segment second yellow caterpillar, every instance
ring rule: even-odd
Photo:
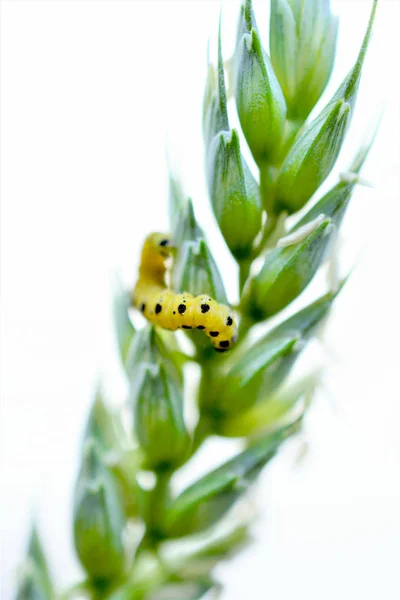
[[[220,352],[226,351],[234,344],[237,334],[237,325],[232,310],[227,306],[220,304],[206,294],[195,297],[188,293],[175,294],[167,288],[165,279],[166,273],[165,261],[171,255],[173,247],[169,236],[161,233],[151,233],[146,239],[143,246],[139,271],[139,277],[133,293],[133,304],[151,322],[163,328],[171,330],[184,329],[200,329],[209,337],[215,349]]]

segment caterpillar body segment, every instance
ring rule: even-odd
[[[227,306],[220,304],[206,294],[195,297],[189,293],[176,294],[167,288],[165,280],[166,272],[165,260],[173,254],[174,250],[171,239],[168,235],[153,233],[146,238],[143,246],[139,271],[139,277],[133,293],[133,304],[149,321],[163,328],[171,330],[184,329],[200,329],[209,337],[215,349],[222,352],[231,348],[236,339],[237,331],[237,325],[232,310]]]

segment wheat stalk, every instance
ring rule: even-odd
[[[125,407],[113,413],[98,390],[86,427],[74,503],[74,545],[85,575],[82,581],[59,594],[50,574],[38,533],[33,527],[26,562],[21,574],[18,598],[22,600],[85,597],[96,599],[127,600],[198,599],[221,588],[213,574],[215,566],[251,542],[249,510],[233,511],[236,505],[245,506],[249,488],[287,439],[299,432],[321,377],[317,370],[293,379],[292,367],[325,320],[345,281],[336,281],[327,292],[254,340],[254,327],[278,314],[300,295],[330,255],[355,185],[364,181],[359,174],[373,140],[361,148],[352,165],[326,194],[318,198],[318,190],[333,168],[353,113],[363,64],[372,29],[377,3],[373,1],[370,21],[356,62],[328,104],[312,120],[308,117],[325,89],[333,67],[338,23],[326,0],[271,0],[269,56],[264,49],[250,0],[240,7],[235,54],[229,62],[223,62],[220,26],[217,65],[209,64],[204,97],[203,123],[209,195],[217,223],[239,270],[239,339],[233,351],[218,356],[200,332],[187,334],[193,350],[185,352],[174,334],[146,325],[137,330],[131,322],[130,290],[119,289],[115,296],[115,325],[122,364],[132,389]],[[228,302],[217,262],[211,255],[204,232],[197,222],[192,202],[183,194],[178,181],[170,175],[170,229],[177,248],[171,279],[174,291],[212,295],[218,302]],[[212,470],[177,495],[171,479],[198,451],[210,435],[240,438],[242,449],[229,461]],[[242,132],[230,128],[225,80],[228,71]],[[193,429],[184,422],[184,402],[198,407],[198,421]],[[244,136],[259,171],[253,174],[240,152]],[[195,390],[189,380],[194,371],[183,367],[195,364],[201,378]],[[292,217],[303,208],[301,218]]]

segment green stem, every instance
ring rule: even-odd
[[[246,259],[239,262],[239,291],[240,295],[242,294],[245,284],[249,276],[250,270],[251,269],[252,259]]]
[[[57,596],[57,600],[69,600],[76,597],[82,597],[82,594],[89,593],[89,584],[87,580],[82,581],[71,586]]]
[[[191,356],[181,351],[176,351],[176,349],[173,353],[175,358],[176,358],[180,365],[182,366],[187,363],[191,362],[195,362],[196,363],[197,361],[195,356]]]
[[[204,415],[208,413],[211,406],[211,404],[209,400],[209,396],[213,389],[213,383],[215,367],[212,363],[213,361],[205,360],[201,365],[202,372],[201,373],[201,378],[198,390],[198,406],[200,415],[198,427],[200,428],[200,424],[203,420]],[[214,360],[218,361],[217,357],[215,357]],[[203,430],[203,423],[201,427]]]
[[[304,124],[304,120],[292,119],[288,119],[286,123],[286,127],[284,140],[280,159],[282,164],[285,158],[293,144],[298,133]]]
[[[267,163],[260,162],[258,165],[260,174],[259,178],[260,182],[260,192],[263,205],[267,213],[269,218],[276,216],[276,183],[283,163],[289,151],[292,146],[299,131],[305,122],[294,119],[288,119],[286,123],[286,127],[279,160],[274,166]]]
[[[170,480],[172,473],[171,471],[159,471],[156,475],[156,483],[154,487],[149,493],[145,518],[146,524],[146,532],[144,538],[148,547],[156,544],[159,540],[159,535],[161,537],[164,518],[164,514],[169,502],[170,494]]]
[[[263,250],[276,247],[278,240],[285,235],[285,225],[288,214],[286,211],[281,211],[277,216],[271,229],[265,239],[264,242]]]
[[[266,224],[262,234],[262,238],[257,246],[254,250],[254,259],[263,251],[268,248],[273,248],[276,244],[280,237],[282,237],[285,233],[285,221],[287,217],[287,212],[283,211],[274,216],[269,217]]]
[[[269,218],[274,217],[275,215],[275,187],[277,178],[279,173],[279,169],[266,164],[259,164],[260,176],[260,191],[262,202],[267,213]]]
[[[254,258],[256,258],[263,250],[267,244],[270,237],[273,233],[275,229],[277,221],[277,217],[273,216],[269,216],[262,232],[262,236],[260,241],[254,249]]]
[[[201,415],[194,431],[192,444],[191,455],[194,455],[198,449],[207,438],[210,432],[210,426],[208,420],[202,415]]]
[[[224,356],[217,357],[214,355],[212,360],[206,360],[201,363],[202,372],[198,392],[198,396],[197,400],[199,412],[199,419],[194,432],[191,455],[193,455],[207,438],[213,431],[213,404],[214,400],[213,393],[215,389],[215,382],[218,378],[218,364],[224,360]]]
[[[156,484],[152,491],[151,498],[151,502],[154,513],[158,516],[160,511],[159,512],[159,508],[164,506],[164,508],[167,503],[169,498],[169,486],[171,475],[171,471],[158,471],[157,476]]]
[[[248,332],[255,323],[255,321],[250,317],[246,315],[242,314],[239,326],[238,333],[238,341],[242,341]]]

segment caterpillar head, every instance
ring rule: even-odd
[[[153,233],[146,237],[145,243],[145,247],[147,247],[148,251],[165,258],[169,257],[173,253],[174,247],[170,234],[158,233]]]
[[[171,237],[169,234],[157,233],[151,233],[145,240],[142,251],[141,265],[140,269],[142,273],[162,273],[165,269],[165,260],[172,255],[175,249],[172,243]]]

